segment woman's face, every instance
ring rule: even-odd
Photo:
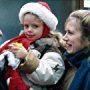
[[[25,14],[23,21],[24,30],[25,34],[28,39],[33,40],[39,39],[42,35],[43,34],[43,30],[44,26],[43,28],[43,23],[38,17],[34,15],[29,13],[30,14]]]
[[[66,23],[65,29],[66,33],[63,38],[66,42],[66,49],[68,53],[73,54],[82,49],[86,46],[87,42],[86,41],[82,41],[81,37],[82,35],[82,33],[80,29],[79,22],[76,21],[76,19],[73,19],[71,20]]]

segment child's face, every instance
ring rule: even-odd
[[[43,23],[38,17],[34,15],[29,13],[30,14],[27,14],[24,16],[23,23],[25,35],[26,35],[28,39],[33,40],[39,39],[42,35],[43,34],[43,30],[44,26],[43,28]]]

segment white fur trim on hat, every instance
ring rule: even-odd
[[[23,22],[23,15],[28,12],[30,12],[37,15],[38,17],[39,15],[39,17],[51,30],[55,30],[58,23],[58,21],[55,15],[49,10],[44,6],[38,3],[28,3],[23,6],[22,7],[20,10],[19,15],[19,19],[22,24]]]

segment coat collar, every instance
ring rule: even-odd
[[[80,66],[83,60],[89,56],[89,50],[86,48],[83,49],[79,51],[74,54],[70,54],[67,52],[64,53],[64,54],[68,60],[71,64],[73,66]]]

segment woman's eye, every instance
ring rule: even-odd
[[[72,34],[74,33],[70,31],[66,32],[71,35]]]

